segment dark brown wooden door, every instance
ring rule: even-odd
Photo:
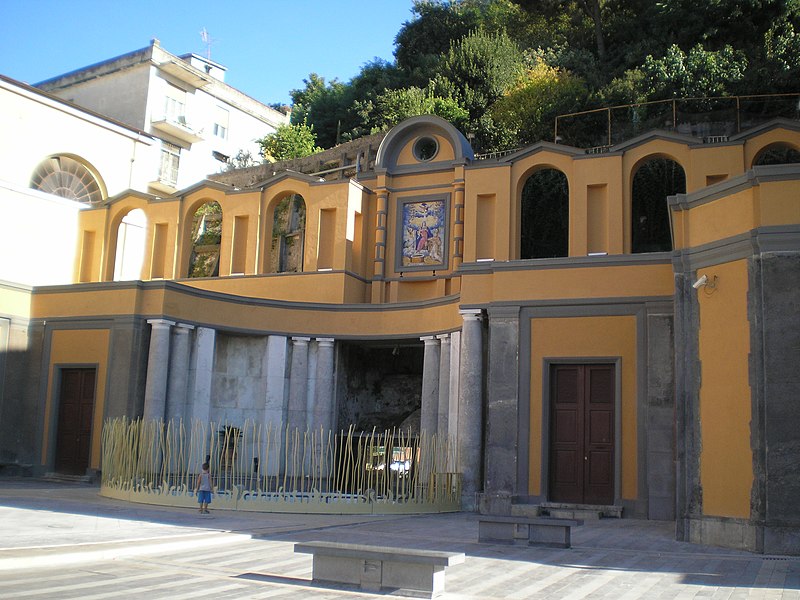
[[[551,395],[549,483],[549,499],[554,502],[597,504],[614,504],[614,366],[609,364],[587,365],[553,365],[551,369]]]
[[[95,389],[96,370],[92,368],[72,368],[61,370],[61,379],[55,464],[56,471],[60,473],[84,475],[89,465]]]

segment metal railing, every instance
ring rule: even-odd
[[[209,462],[214,490],[213,504],[218,508],[270,512],[292,512],[358,514],[446,512],[460,510],[460,475],[454,472],[456,446],[449,440],[439,441],[436,436],[412,436],[408,431],[356,432],[352,426],[346,431],[302,431],[249,421],[239,425],[193,422],[187,426],[182,422],[143,421],[121,418],[107,421],[103,427],[101,495],[132,501],[190,507],[195,504],[194,485],[202,464]]]
[[[730,136],[778,117],[800,120],[800,93],[670,99],[602,108],[560,115],[555,118],[553,141],[581,148],[603,149],[635,137],[647,131],[657,129],[672,131],[701,138],[708,143],[724,141]]]

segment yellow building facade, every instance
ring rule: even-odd
[[[545,142],[493,159],[476,159],[464,135],[438,117],[422,116],[405,121],[385,135],[373,163],[366,155],[355,177],[334,179],[283,171],[247,187],[207,180],[168,198],[126,192],[81,212],[73,285],[0,288],[3,396],[1,461],[31,467],[33,473],[98,471],[102,422],[116,416],[239,422],[250,419],[303,428],[383,427],[408,425],[455,440],[466,509],[508,513],[515,504],[612,508],[624,516],[675,521],[678,539],[770,552],[797,552],[800,547],[800,480],[794,470],[800,455],[800,389],[796,374],[800,354],[800,165],[763,161],[773,149],[800,150],[800,124],[782,119],[715,143],[667,132],[651,132],[597,154]],[[146,225],[138,279],[119,280],[123,219],[134,210],[143,212]],[[636,177],[654,159],[683,183],[665,194]],[[213,257],[214,271],[191,277],[202,251]]]

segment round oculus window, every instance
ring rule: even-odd
[[[438,143],[434,138],[426,136],[418,139],[413,146],[413,153],[416,159],[423,162],[431,160],[437,153],[439,148]]]

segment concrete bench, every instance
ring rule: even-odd
[[[545,518],[534,518],[507,516],[480,515],[478,525],[479,529],[478,534],[479,542],[513,543],[518,539],[526,539],[529,545],[567,548],[571,547],[571,527],[582,525],[583,520],[576,520]],[[518,529],[524,530],[527,528],[527,534],[520,538],[516,537]]]
[[[313,554],[313,582],[322,584],[329,583],[355,585],[368,592],[391,591],[416,597],[431,598],[443,592],[445,581],[445,568],[452,565],[463,563],[465,559],[464,553],[458,553],[385,547],[318,541],[295,543],[294,552]]]

